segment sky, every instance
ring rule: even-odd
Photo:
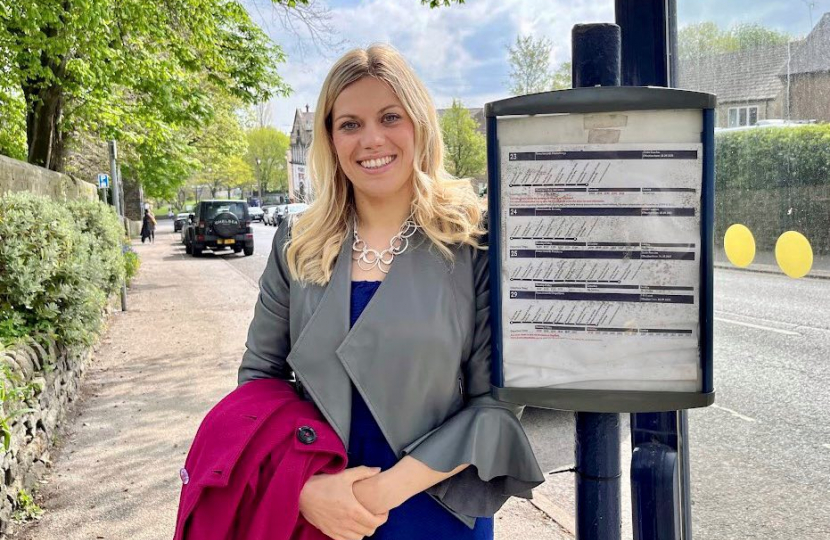
[[[242,0],[251,17],[289,55],[286,63],[280,65],[279,73],[293,90],[290,97],[271,100],[271,124],[286,132],[290,131],[296,109],[309,105],[314,110],[320,88],[328,70],[337,58],[350,49],[380,42],[391,44],[403,54],[426,84],[438,108],[449,106],[454,98],[461,99],[466,107],[480,107],[487,102],[509,97],[509,80],[508,47],[520,33],[548,37],[553,44],[551,68],[570,59],[570,29],[577,23],[614,22],[614,0],[466,0],[466,4],[432,10],[415,0],[332,0],[316,2],[329,11],[330,47],[318,47],[305,35],[298,35],[286,29],[280,20],[279,11],[269,0]],[[725,28],[737,23],[757,23],[798,37],[810,33],[810,3],[814,25],[830,8],[830,0],[678,0],[678,22],[680,26],[711,20]]]

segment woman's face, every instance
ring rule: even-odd
[[[388,84],[372,77],[365,77],[347,86],[336,98],[332,111],[332,136],[339,163],[346,176],[352,183],[356,196],[363,196],[374,199],[383,199],[398,196],[411,198],[411,182],[413,174],[414,150],[414,126],[398,98]]]

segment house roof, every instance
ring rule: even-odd
[[[783,90],[783,83],[778,75],[781,68],[786,64],[788,53],[788,44],[765,46],[733,52],[711,55],[704,55],[694,58],[680,60],[678,68],[678,88],[717,94],[719,103],[773,100]]]
[[[794,75],[830,71],[830,13],[825,13],[807,37],[793,52],[790,63],[789,74]],[[786,77],[788,72],[786,63],[779,72],[779,76]]]
[[[295,145],[301,142],[306,146],[310,145],[313,135],[314,111],[297,109],[295,113],[295,117],[290,139],[291,144]]]

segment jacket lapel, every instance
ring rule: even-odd
[[[327,286],[320,301],[293,346],[287,361],[310,394],[321,411],[343,442],[348,448],[351,406],[351,385],[348,375],[335,355],[335,351],[349,332],[350,317],[351,243],[346,239],[337,258],[331,280]]]

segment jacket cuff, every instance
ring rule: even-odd
[[[484,398],[489,404],[485,406],[471,403],[443,424],[406,447],[403,452],[439,472],[448,472],[463,464],[471,464],[466,470],[426,490],[453,511],[469,516],[492,517],[511,496],[531,498],[531,490],[542,483],[544,478],[522,426],[514,413],[490,398]]]

